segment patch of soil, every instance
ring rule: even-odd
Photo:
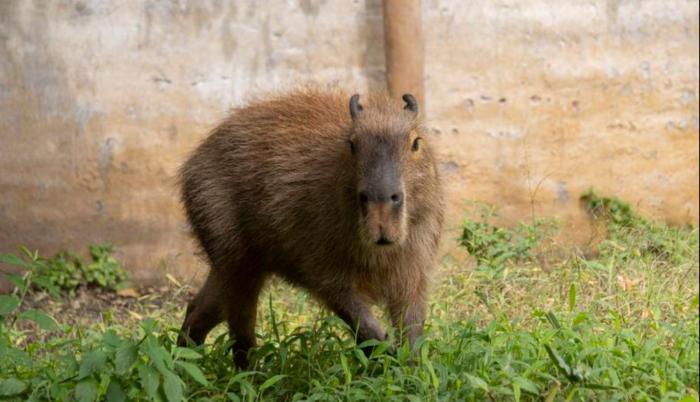
[[[34,309],[43,311],[52,317],[60,324],[87,326],[103,321],[110,321],[127,326],[130,321],[140,321],[145,317],[155,313],[161,314],[166,313],[170,316],[184,314],[184,310],[194,291],[188,287],[175,288],[164,286],[157,288],[136,289],[130,288],[115,292],[99,288],[81,287],[71,294],[66,293],[56,297],[44,292],[29,292],[26,296],[19,311]],[[25,320],[17,323],[19,329],[34,329],[34,323]]]

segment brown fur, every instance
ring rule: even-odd
[[[307,289],[357,331],[358,341],[384,338],[386,334],[370,312],[368,303],[384,303],[388,308],[394,324],[405,328],[412,343],[422,330],[428,285],[443,222],[443,199],[434,157],[419,118],[401,103],[380,94],[361,99],[363,110],[358,118],[352,120],[347,104],[350,97],[337,91],[305,89],[257,102],[235,111],[217,127],[197,149],[181,170],[182,198],[191,225],[212,267],[205,285],[188,306],[182,332],[197,343],[203,342],[208,332],[221,321],[227,321],[234,340],[234,358],[237,365],[247,366],[247,352],[255,343],[256,301],[267,277],[275,273],[291,283]],[[378,178],[368,177],[368,167],[390,154],[404,197],[402,206],[387,210],[386,203],[373,207],[364,213],[357,196],[358,186]],[[388,246],[376,245],[377,236],[385,235],[396,243]],[[419,151],[410,148],[416,136],[421,136]],[[372,149],[387,149],[387,155],[372,154]]]

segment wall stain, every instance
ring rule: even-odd
[[[610,31],[614,30],[617,26],[618,22],[618,17],[620,2],[620,0],[607,0],[605,9],[606,13],[606,18],[608,30]]]
[[[88,5],[81,1],[80,1],[75,4],[74,8],[79,17],[87,17],[93,14],[93,11]]]
[[[567,187],[567,183],[563,181],[557,181],[556,184],[556,196],[558,201],[563,204],[567,203],[570,199],[570,195]]]
[[[236,37],[233,34],[231,30],[231,24],[235,22],[236,18],[237,10],[235,3],[233,1],[229,6],[228,10],[225,16],[222,20],[221,27],[221,41],[222,51],[227,61],[231,60],[238,46]]]
[[[102,181],[104,186],[107,187],[108,185],[108,175],[112,165],[113,159],[113,155],[117,141],[116,139],[110,137],[105,140],[99,147],[99,156],[98,163],[100,175]]]
[[[138,40],[138,44],[137,46],[139,49],[144,48],[149,46],[151,42],[151,33],[153,21],[153,3],[149,1],[145,3],[143,9],[142,13],[143,17],[143,29],[141,24],[138,25],[141,38]]]
[[[382,8],[381,0],[365,0],[364,5],[364,10],[356,15],[358,37],[357,41],[362,50],[360,54],[359,66],[362,76],[367,82],[370,90],[386,90],[385,71],[385,59]]]
[[[321,7],[326,3],[326,0],[300,0],[299,3],[301,9],[305,15],[312,17],[318,17]]]

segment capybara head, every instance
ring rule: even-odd
[[[391,108],[391,101],[376,104],[376,109],[362,107],[358,95],[353,95],[350,99],[350,113],[353,122],[349,140],[349,150],[354,163],[356,198],[361,241],[371,247],[388,247],[401,244],[409,234],[411,217],[415,211],[413,205],[420,194],[415,193],[420,190],[419,181],[427,176],[432,176],[433,163],[418,118],[418,106],[414,96],[407,94],[402,97],[406,105],[402,108]]]

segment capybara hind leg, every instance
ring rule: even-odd
[[[233,342],[233,356],[235,365],[240,368],[248,368],[248,351],[255,346],[255,329],[258,297],[265,280],[265,274],[246,269],[245,272],[239,272],[227,282],[227,287],[225,291],[225,314]]]
[[[216,281],[211,272],[205,284],[195,297],[188,305],[185,318],[178,340],[178,346],[186,346],[188,339],[197,345],[202,344],[210,331],[223,320],[222,313],[220,306],[219,292],[215,285]]]

